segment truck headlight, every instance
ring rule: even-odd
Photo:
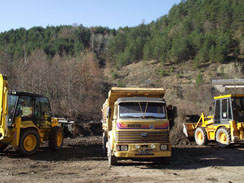
[[[120,147],[121,151],[128,151],[128,146],[126,145],[121,145]]]
[[[128,151],[128,145],[117,145],[117,149],[116,147],[117,151]]]
[[[167,150],[167,145],[160,145],[160,148],[163,152],[163,150]]]
[[[154,149],[155,149],[155,144],[151,144],[151,148]]]
[[[140,149],[140,145],[136,145],[136,147],[135,145],[136,149]]]

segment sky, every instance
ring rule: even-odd
[[[116,28],[128,26],[131,27],[143,23],[141,22],[148,23],[168,13],[170,9],[174,4],[178,4],[181,0],[2,0],[0,8],[0,33],[12,29],[16,29],[22,27],[28,29],[35,26],[41,26],[45,28],[46,26],[69,25],[81,25],[88,27],[97,26],[101,26],[118,29]]]

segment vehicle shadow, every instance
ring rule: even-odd
[[[244,166],[244,161],[243,157],[244,151],[244,144],[237,144],[225,149],[216,147],[216,145],[204,146],[203,147],[197,146],[178,146],[173,148],[171,161],[170,164],[161,164],[149,162],[128,161],[119,161],[118,166],[132,166],[137,167],[141,169],[170,169],[174,170],[179,169],[196,169],[208,167],[217,167],[240,166]],[[100,142],[86,142],[77,140],[75,144],[65,143],[63,148],[58,151],[50,151],[47,145],[42,146],[37,153],[31,156],[24,157],[20,155],[15,151],[11,148],[4,152],[0,153],[0,156],[6,156],[9,158],[18,158],[35,160],[40,161],[85,161],[89,160],[94,161],[107,161],[107,157],[103,157],[102,146]]]
[[[18,152],[11,148],[9,148],[5,151],[1,153],[0,152],[0,156],[8,156],[8,158],[19,158],[35,160],[44,161],[75,161],[92,160],[101,161],[106,159],[103,156],[102,149],[102,145],[100,144],[90,144],[76,143],[78,144],[74,144],[68,145],[70,144],[64,144],[63,148],[60,150],[56,151],[52,151],[49,149],[47,145],[44,145],[39,148],[38,152],[30,156],[23,156],[18,153]]]
[[[161,164],[157,165],[151,164],[143,168],[148,169],[196,169],[208,167],[223,167],[244,166],[244,161],[243,157],[244,151],[244,145],[235,145],[228,148],[219,148],[215,146],[207,146],[201,147],[197,146],[193,147],[177,147],[173,148],[172,157],[171,161],[169,165],[165,165]]]

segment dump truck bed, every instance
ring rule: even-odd
[[[118,98],[127,97],[150,97],[159,98],[163,98],[165,94],[165,89],[161,88],[126,88],[112,87],[108,95],[109,105],[111,106]]]

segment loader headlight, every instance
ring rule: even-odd
[[[162,151],[167,150],[167,145],[160,145],[160,148]]]

